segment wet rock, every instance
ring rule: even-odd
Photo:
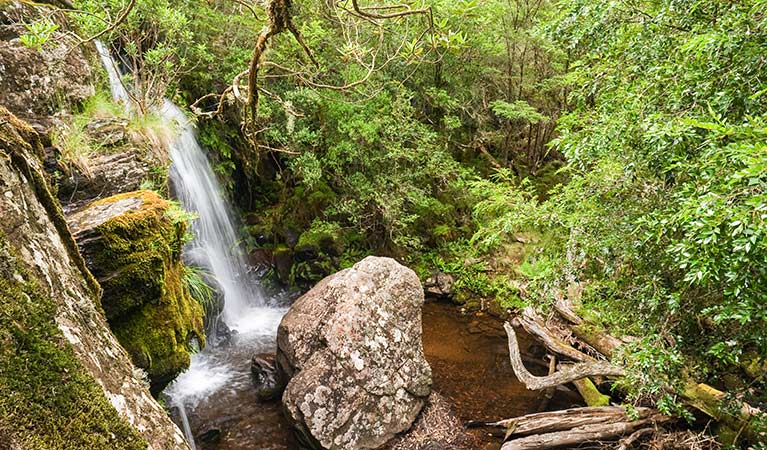
[[[293,265],[293,255],[291,250],[287,246],[282,246],[274,249],[272,256],[273,265],[278,278],[281,283],[286,284],[290,283],[290,278]]]
[[[0,311],[0,333],[3,349],[0,353],[0,383],[3,387],[4,414],[0,421],[3,434],[1,448],[89,448],[173,450],[188,449],[179,430],[170,420],[162,407],[153,399],[128,356],[110,331],[103,314],[98,307],[100,287],[86,267],[42,171],[43,150],[39,138],[31,128],[0,106]]]
[[[134,363],[149,374],[153,392],[158,392],[190,363],[189,340],[194,337],[204,346],[203,307],[192,298],[184,282],[185,269],[180,258],[186,227],[185,222],[172,220],[167,213],[171,204],[151,191],[136,191],[107,198],[93,203],[69,217],[69,225],[88,266],[103,288],[102,306],[113,331],[132,358]]]
[[[220,429],[213,429],[206,431],[197,437],[198,444],[204,447],[209,447],[214,448],[220,442],[222,433]]]
[[[438,297],[450,297],[453,293],[453,289],[454,279],[451,275],[440,272],[436,272],[429,277],[424,283],[424,288],[427,295]]]
[[[272,401],[279,399],[285,387],[285,383],[276,370],[275,355],[268,353],[263,353],[253,356],[251,363],[251,372],[254,385],[256,387],[258,400],[263,402]]]
[[[424,300],[422,287],[414,272],[389,258],[368,257],[351,268],[328,277],[295,302],[280,324],[278,335],[277,368],[289,381],[282,400],[289,417],[307,445],[327,449],[378,449],[399,433],[409,429],[421,410],[431,390],[431,370],[423,354],[421,335],[421,310]]]
[[[71,35],[71,29],[64,13],[59,12],[54,8],[25,1],[0,1],[0,91],[3,105],[19,117],[36,124],[40,130],[48,130],[50,123],[48,118],[63,107],[78,104],[94,94],[93,76],[87,53],[82,46],[76,46],[77,39]],[[60,27],[53,33],[48,43],[38,50],[24,46],[18,38],[28,32],[25,24],[30,24],[40,20],[51,20]]]

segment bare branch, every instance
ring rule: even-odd
[[[596,376],[625,376],[625,371],[621,368],[608,363],[596,362],[588,362],[576,364],[556,373],[552,375],[540,377],[533,375],[525,368],[522,360],[516,336],[513,327],[508,322],[503,325],[508,335],[508,342],[511,364],[517,378],[525,384],[528,389],[533,390],[540,390],[549,387],[568,383],[579,379]]]

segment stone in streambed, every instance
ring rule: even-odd
[[[268,353],[262,353],[254,356],[251,361],[251,371],[252,379],[257,391],[257,399],[262,402],[273,401],[279,399],[285,387],[285,382],[279,375],[276,369],[275,360],[275,355]]]
[[[431,391],[431,370],[423,354],[421,316],[424,294],[418,278],[414,272],[389,258],[368,257],[351,268],[326,278],[297,301],[283,319],[278,330],[278,370],[290,379],[282,399],[289,418],[294,424],[305,444],[317,448],[336,450],[379,449],[396,435],[409,429],[423,407]]]

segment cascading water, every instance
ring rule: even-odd
[[[166,99],[159,113],[170,124],[178,127],[179,135],[169,146],[171,163],[170,176],[176,194],[185,210],[198,214],[192,225],[193,240],[185,249],[185,258],[210,272],[220,286],[224,300],[221,318],[234,335],[231,339],[220,341],[210,338],[208,347],[193,356],[190,368],[179,376],[164,392],[170,403],[179,409],[179,420],[192,449],[196,449],[190,417],[192,412],[202,416],[221,416],[219,409],[240,401],[252,405],[256,403],[249,399],[253,389],[250,377],[249,362],[254,353],[273,351],[277,327],[286,310],[279,299],[266,300],[239,250],[234,216],[204,151],[197,141],[194,126],[181,109]],[[96,45],[108,75],[113,98],[129,107],[129,96],[122,82],[119,69],[103,44],[97,41]],[[254,444],[260,446],[261,432],[258,439],[248,442],[248,437],[238,436],[239,442],[247,448]],[[243,414],[252,416],[260,413],[243,409]],[[206,415],[206,407],[212,411]]]
[[[229,327],[239,331],[246,331],[252,322],[250,315],[254,306],[263,306],[263,297],[249,273],[247,266],[238,251],[238,242],[229,207],[223,197],[220,186],[205,154],[197,141],[194,128],[181,110],[169,100],[165,101],[160,113],[167,121],[178,123],[181,131],[180,136],[171,144],[170,157],[172,164],[170,171],[170,177],[182,206],[189,211],[195,211],[198,215],[191,228],[195,238],[185,251],[195,264],[210,270],[223,290],[225,301],[223,312],[223,320]]]
[[[103,43],[97,40],[94,43],[101,59],[103,65],[108,75],[109,83],[112,96],[115,101],[122,104],[127,108],[129,104],[129,96],[121,80],[121,76],[118,68],[110,53]]]

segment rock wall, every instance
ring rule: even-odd
[[[129,356],[110,332],[98,302],[100,287],[88,271],[69,232],[59,206],[51,194],[41,167],[42,150],[36,132],[0,106],[0,273],[0,376],[0,448],[39,449],[188,449],[179,430],[171,421],[163,409],[150,395],[146,382],[131,364]]]
[[[399,433],[409,429],[422,409],[431,390],[431,370],[424,356],[421,337],[421,310],[424,300],[423,290],[415,273],[390,258],[368,257],[351,268],[326,278],[294,303],[279,326],[277,362],[282,375],[290,380],[281,400],[306,445],[316,448],[339,450],[355,450],[380,448]]]
[[[71,105],[81,102],[94,94],[93,75],[86,51],[83,47],[75,47],[76,40],[68,33],[69,25],[64,14],[57,12],[55,8],[28,1],[8,0],[0,0],[0,103],[17,116],[35,125],[38,130],[50,128],[50,116]],[[41,20],[51,20],[60,27],[52,36],[49,43],[38,50],[23,45],[19,37],[28,32],[26,26]]]

